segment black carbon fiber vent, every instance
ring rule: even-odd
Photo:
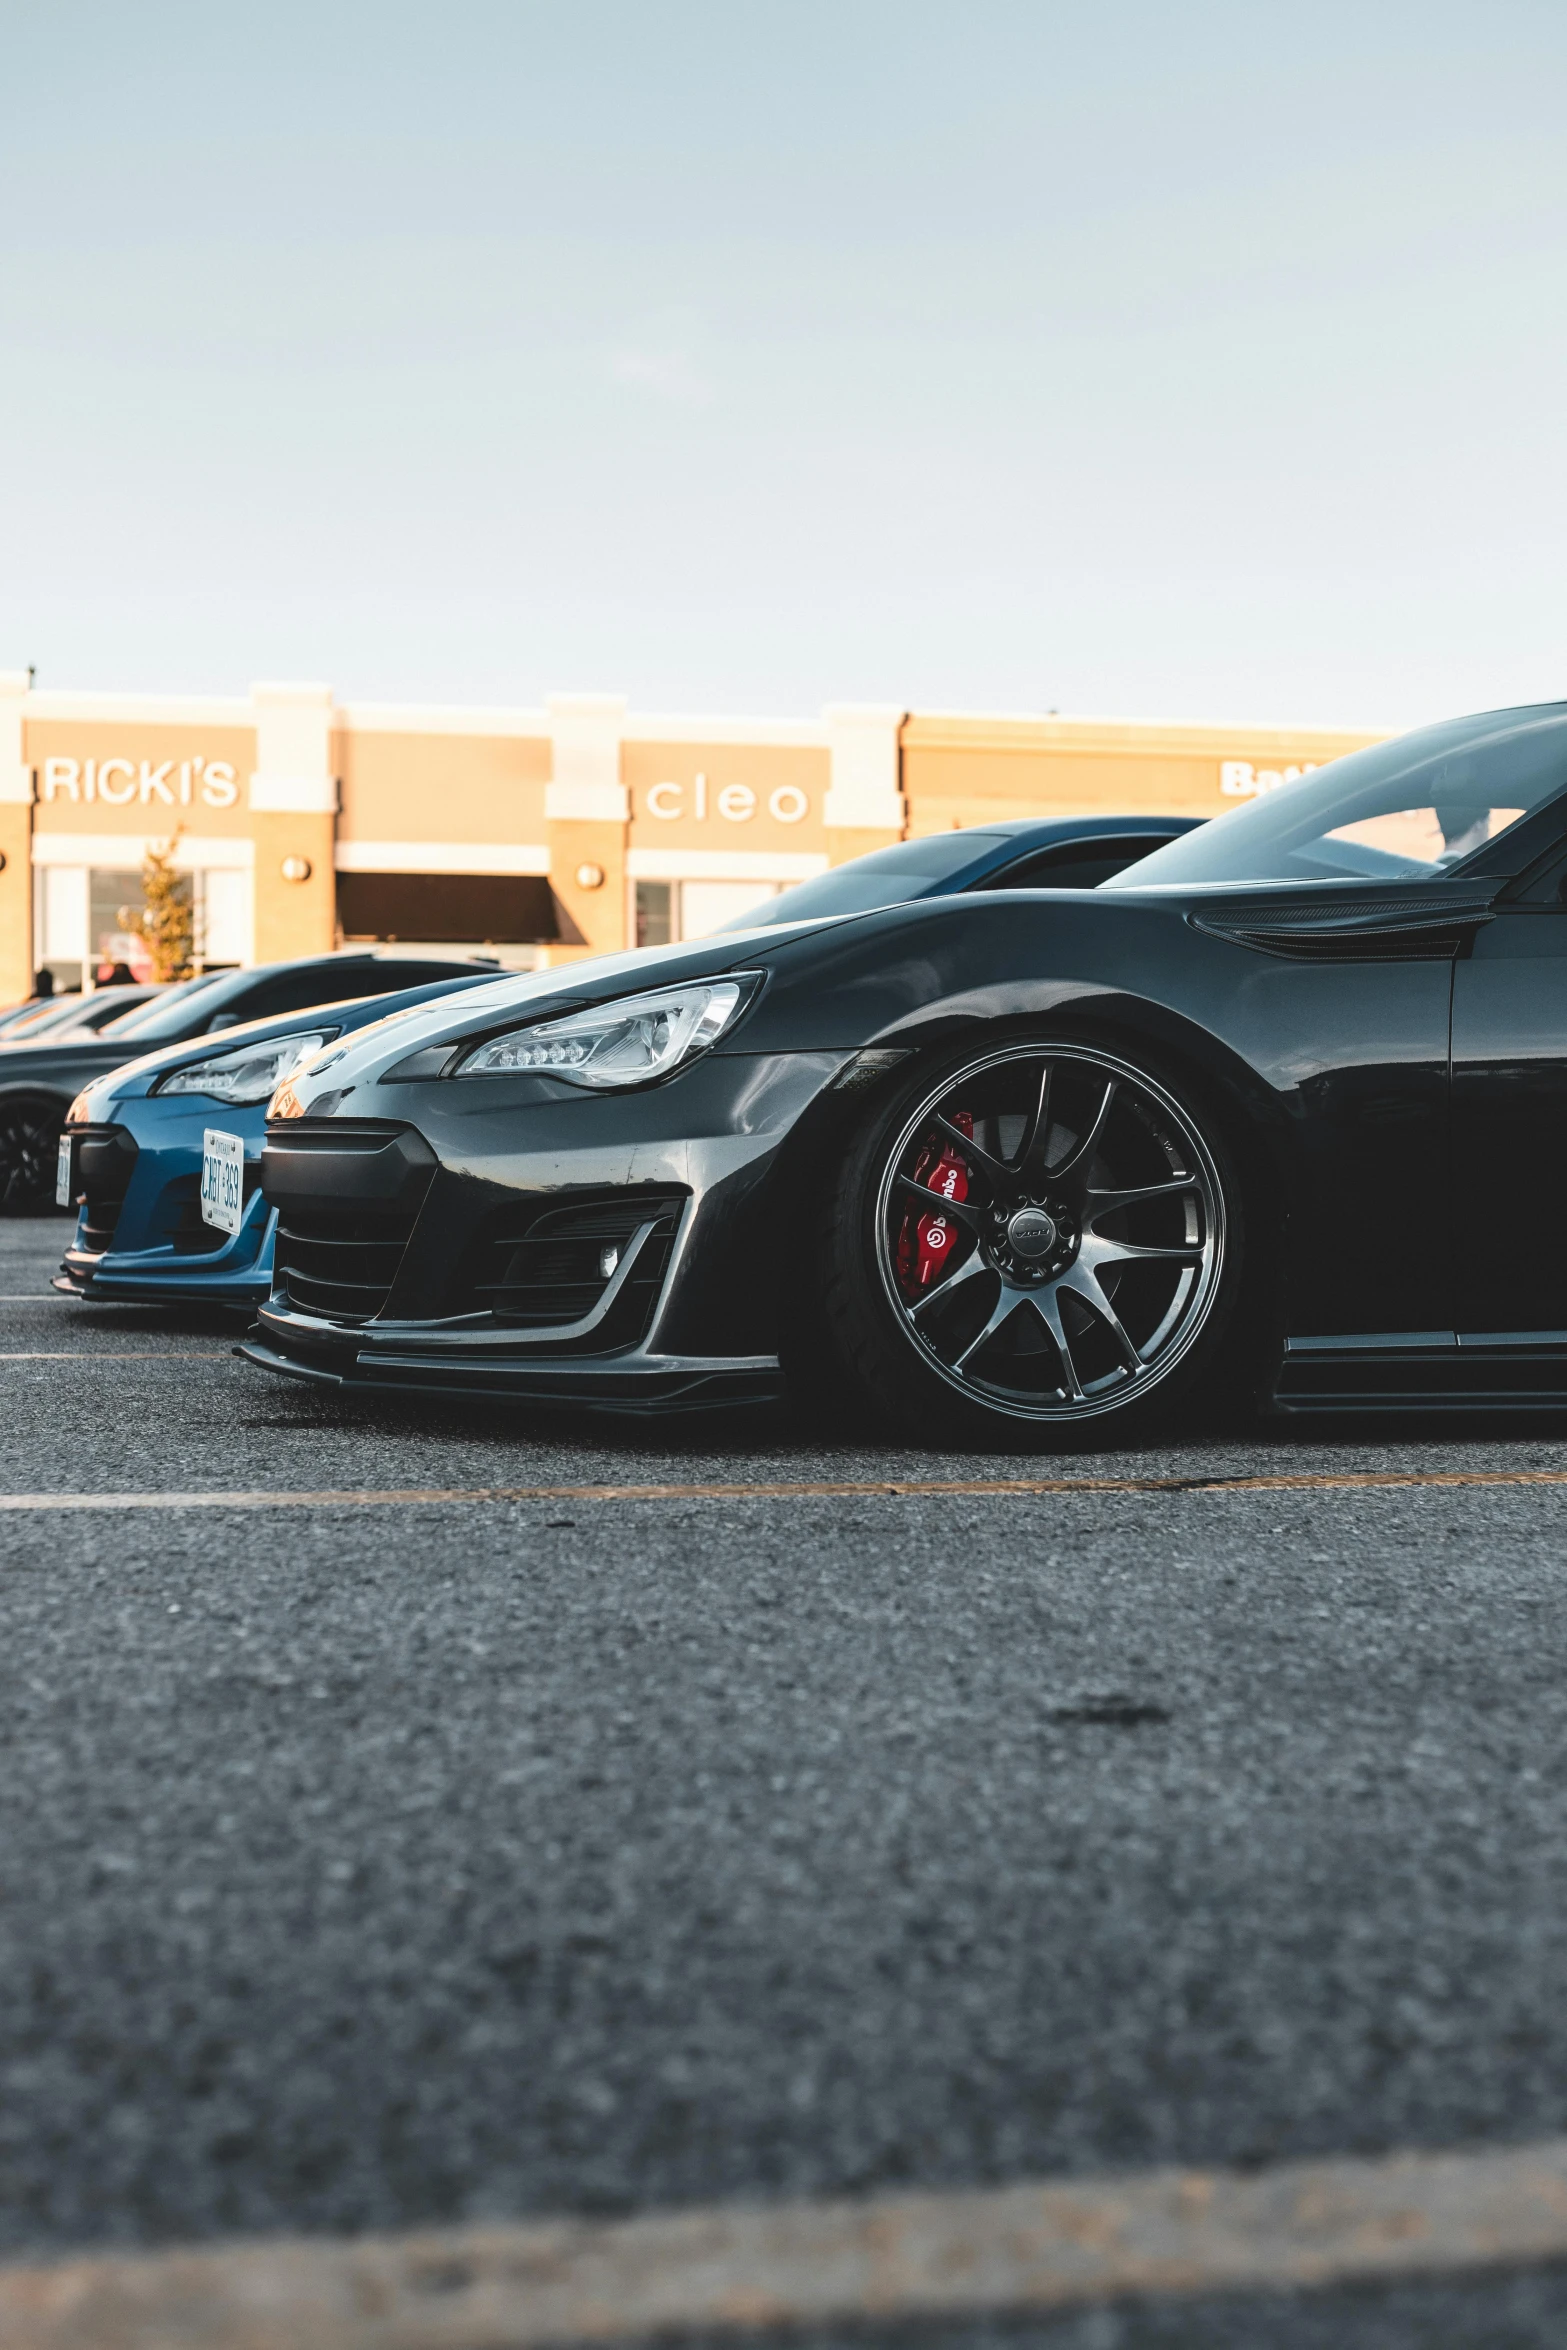
[[[75,1185],[84,1216],[76,1246],[95,1254],[109,1250],[139,1155],[137,1143],[126,1129],[112,1126],[73,1128]]]
[[[384,1311],[435,1168],[434,1154],[415,1130],[392,1124],[328,1119],[270,1126],[262,1164],[264,1189],[279,1211],[275,1257],[276,1277],[291,1304],[305,1312],[354,1323],[367,1321]]]
[[[1304,962],[1451,959],[1465,947],[1478,925],[1488,920],[1495,885],[1487,885],[1483,896],[1457,885],[1445,893],[1427,890],[1293,902],[1285,895],[1213,904],[1187,912],[1191,927],[1265,953]]]
[[[393,1216],[346,1215],[336,1209],[318,1213],[296,1204],[279,1217],[275,1254],[276,1273],[291,1304],[306,1312],[356,1322],[371,1319],[384,1309],[403,1258],[414,1221],[414,1212]]]

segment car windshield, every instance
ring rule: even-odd
[[[1259,882],[1438,879],[1567,786],[1567,706],[1552,704],[1501,711],[1435,725],[1333,761],[1185,835],[1099,886],[1106,891]]]
[[[963,830],[907,842],[867,854],[787,890],[719,926],[719,931],[737,931],[868,911],[924,894],[932,883],[947,879],[1005,840],[1005,835]]]
[[[49,999],[29,1007],[26,1012],[6,1024],[2,1033],[6,1041],[30,1041],[41,1034],[67,1027],[81,1018],[85,999],[79,992]]]
[[[99,1033],[116,1041],[131,1036],[151,1042],[181,1037],[192,1014],[192,997],[199,993],[211,1001],[217,1001],[216,991],[232,992],[233,987],[249,979],[250,973],[227,971],[210,974],[170,986],[154,999],[107,1023]]]

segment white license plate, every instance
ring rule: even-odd
[[[205,1130],[200,1198],[201,1217],[204,1222],[231,1235],[240,1231],[244,1207],[244,1139],[220,1130]]]
[[[73,1197],[72,1166],[73,1137],[67,1133],[61,1133],[58,1145],[55,1203],[62,1208],[71,1206]]]

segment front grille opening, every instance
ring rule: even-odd
[[[359,1208],[324,1208],[291,1203],[280,1212],[275,1248],[276,1275],[290,1303],[305,1312],[358,1323],[383,1312],[407,1247],[417,1209],[372,1212]]]
[[[75,1147],[77,1192],[81,1217],[74,1246],[87,1253],[100,1254],[110,1249],[138,1157],[138,1146],[126,1129],[107,1127],[78,1129]]]
[[[268,1127],[268,1147],[298,1166],[302,1157],[318,1156],[324,1163],[322,1190],[281,1200],[275,1242],[275,1279],[288,1303],[306,1313],[357,1325],[384,1312],[435,1169],[435,1156],[411,1128],[388,1122],[323,1119]],[[393,1186],[399,1197],[333,1197],[333,1163],[378,1156],[399,1145],[403,1170]]]
[[[589,1351],[612,1351],[635,1343],[646,1334],[665,1276],[687,1193],[619,1191],[550,1208],[503,1212],[480,1239],[468,1292],[469,1307],[490,1311],[497,1322],[513,1328],[548,1330],[583,1321],[603,1302],[643,1226],[652,1225],[603,1322],[582,1339]]]

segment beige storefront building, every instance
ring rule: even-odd
[[[259,684],[239,699],[39,691],[25,672],[0,672],[0,1003],[22,995],[41,964],[71,985],[127,950],[117,912],[137,891],[146,846],[170,841],[195,895],[198,949],[208,964],[272,960],[368,939],[491,948],[511,963],[549,962],[703,932],[792,882],[897,839],[1029,814],[1166,811],[1207,815],[1375,738],[1352,730],[916,714],[888,707],[832,706],[816,721],[646,716],[613,695],[553,696],[542,709],[339,704],[327,686]]]

